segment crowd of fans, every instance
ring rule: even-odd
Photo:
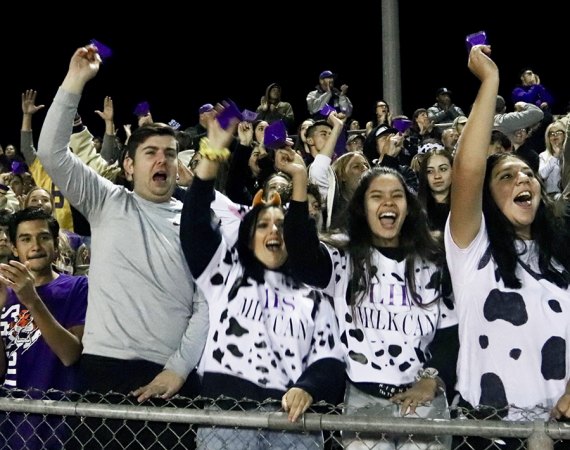
[[[196,126],[186,128],[154,121],[148,105],[140,105],[137,127],[124,126],[125,140],[115,125],[113,100],[108,96],[98,114],[106,126],[103,138],[93,136],[77,112],[83,90],[100,69],[101,55],[93,44],[75,51],[66,76],[46,114],[36,149],[31,119],[42,108],[33,89],[22,93],[21,147],[6,145],[0,157],[0,247],[1,365],[5,387],[124,393],[141,402],[175,395],[278,400],[292,422],[318,401],[342,405],[343,414],[358,414],[379,406],[376,414],[448,419],[450,404],[495,410],[503,419],[542,418],[570,416],[569,358],[570,262],[567,204],[570,187],[568,117],[552,115],[553,97],[531,69],[525,68],[512,92],[513,112],[507,112],[505,99],[498,94],[499,72],[486,45],[473,47],[468,66],[482,84],[468,115],[452,101],[452,91],[444,87],[437,90],[434,105],[416,109],[410,116],[392,116],[388,102],[378,99],[374,116],[363,128],[355,119],[347,85],[335,87],[335,74],[327,70],[319,74],[318,85],[306,95],[307,112],[294,114],[278,83],[268,85],[257,109],[241,111],[232,101],[201,105]],[[199,448],[222,448],[260,438],[257,430],[199,427],[195,444]],[[349,449],[381,442],[404,449],[407,436],[342,435],[343,445]],[[276,447],[324,444],[318,434],[285,435],[268,431],[262,438]],[[12,445],[31,448],[43,429]],[[490,440],[465,440],[466,448],[487,448]],[[418,435],[413,448],[432,448]],[[451,448],[451,438],[440,440],[441,448]],[[500,448],[518,448],[508,438]],[[104,431],[120,440],[120,429]],[[85,447],[85,436],[78,430],[79,445]]]

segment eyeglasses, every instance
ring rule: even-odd
[[[548,136],[550,137],[555,136],[560,136],[565,134],[565,132],[561,130],[555,130],[557,131],[552,131],[548,132]]]

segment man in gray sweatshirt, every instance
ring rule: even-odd
[[[92,233],[92,256],[90,269],[88,303],[81,364],[86,390],[105,393],[109,391],[135,395],[139,403],[151,397],[168,398],[177,393],[188,396],[197,393],[197,378],[191,377],[203,351],[208,327],[207,305],[195,286],[183,255],[179,238],[179,218],[183,203],[172,198],[177,176],[177,143],[174,130],[163,124],[152,124],[138,128],[129,139],[127,156],[124,164],[126,175],[133,180],[133,192],[114,184],[94,172],[73,155],[68,147],[74,119],[85,84],[98,73],[101,60],[96,48],[91,45],[76,50],[71,59],[68,72],[47,113],[40,135],[37,155],[47,172],[64,195],[90,222]]]
[[[510,137],[519,129],[532,127],[539,123],[543,118],[544,114],[542,110],[536,106],[530,103],[518,102],[514,105],[514,111],[506,113],[506,103],[503,97],[498,95],[496,100],[496,104],[493,128],[502,132]]]

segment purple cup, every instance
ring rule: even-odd
[[[287,133],[285,125],[282,119],[274,122],[265,128],[264,135],[264,139],[263,144],[267,149],[276,150],[285,147],[287,144]]]
[[[398,130],[401,134],[403,134],[411,127],[412,123],[412,121],[408,119],[402,118],[394,118],[392,122],[392,126]]]
[[[216,116],[216,118],[220,125],[223,129],[227,129],[230,123],[233,118],[237,118],[239,121],[243,121],[243,115],[239,110],[237,106],[233,101],[228,99],[227,101],[223,102],[224,109]]]
[[[332,112],[336,112],[336,109],[328,104],[325,104],[322,109],[318,112],[327,119]]]
[[[258,115],[256,112],[251,111],[247,109],[245,109],[242,111],[243,121],[252,122],[253,122],[257,119]]]
[[[112,56],[112,50],[107,46],[99,41],[95,40],[96,39],[91,39],[90,43],[95,46],[98,50],[98,52],[102,60],[104,60]]]
[[[484,31],[480,31],[475,33],[467,35],[466,38],[466,43],[467,51],[470,52],[471,48],[476,45],[486,45],[487,43],[487,39],[486,32]]]
[[[145,101],[138,103],[133,112],[137,117],[142,117],[148,115],[150,111],[150,106],[148,102],[146,101]]]

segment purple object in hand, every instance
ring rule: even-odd
[[[243,121],[252,122],[253,122],[257,119],[258,115],[256,112],[251,111],[247,109],[245,109],[242,111]]]
[[[265,128],[264,135],[264,141],[263,143],[266,148],[274,150],[282,148],[287,145],[287,133],[285,125],[282,119],[274,122]]]
[[[109,47],[102,43],[94,39],[91,39],[90,43],[95,46],[98,50],[98,52],[102,60],[104,60],[112,56],[112,51]]]
[[[18,161],[13,161],[11,165],[11,171],[15,174],[20,174],[20,175],[26,172],[26,164]]]
[[[486,45],[487,43],[487,39],[486,32],[484,31],[480,31],[475,33],[467,35],[466,37],[466,41],[467,51],[470,52],[471,48],[476,45]]]
[[[147,101],[143,101],[136,106],[133,112],[133,113],[138,117],[146,116],[150,111],[150,106],[148,102]]]
[[[392,122],[392,126],[398,130],[401,134],[404,134],[411,126],[412,125],[412,121],[408,119],[402,118],[395,118]]]
[[[321,109],[319,112],[321,115],[327,118],[332,112],[336,112],[335,108],[334,108],[328,104],[325,104]]]
[[[224,109],[216,116],[216,118],[220,125],[223,129],[227,129],[232,119],[236,118],[240,121],[244,121],[242,113],[239,110],[237,106],[233,101],[228,99],[228,101],[223,102]]]

